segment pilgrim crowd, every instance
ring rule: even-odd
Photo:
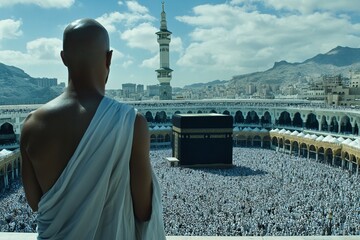
[[[360,235],[360,177],[350,173],[345,170],[304,158],[286,155],[275,151],[255,148],[233,148],[233,168],[219,169],[168,167],[165,157],[171,157],[171,149],[152,150],[150,154],[153,167],[162,188],[163,212],[166,235],[218,235],[229,236],[302,235]],[[11,188],[0,194],[0,231],[36,232],[36,213],[32,212],[26,201],[20,179],[11,184]]]

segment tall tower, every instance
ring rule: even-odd
[[[164,2],[162,2],[161,22],[160,31],[156,32],[157,36],[158,36],[157,41],[159,43],[160,57],[160,68],[156,70],[157,74],[157,78],[160,83],[160,88],[159,92],[160,100],[172,100],[172,87],[170,86],[170,82],[172,78],[172,71],[174,71],[170,68],[169,53],[169,45],[171,40],[170,36],[172,33],[167,30],[167,26],[166,15],[164,8]]]

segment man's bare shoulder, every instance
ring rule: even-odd
[[[28,135],[32,135],[34,139],[38,134],[45,133],[58,124],[64,114],[69,107],[69,102],[65,100],[61,95],[53,100],[45,104],[29,114],[25,120],[23,126],[21,135],[24,140],[26,140]]]

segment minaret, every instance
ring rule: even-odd
[[[172,78],[172,71],[174,71],[170,68],[169,53],[169,44],[171,40],[170,36],[172,33],[167,30],[167,26],[166,15],[164,8],[164,2],[162,2],[161,22],[160,31],[155,33],[158,35],[157,42],[159,43],[160,55],[160,68],[156,70],[157,74],[157,78],[160,83],[160,87],[159,92],[160,100],[172,100],[172,87],[170,86],[170,82]]]

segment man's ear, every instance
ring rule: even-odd
[[[69,66],[67,64],[66,55],[64,51],[61,51],[60,53],[62,61],[65,66]]]
[[[106,57],[106,67],[109,68],[110,68],[112,56],[113,50],[111,50],[107,52]]]

